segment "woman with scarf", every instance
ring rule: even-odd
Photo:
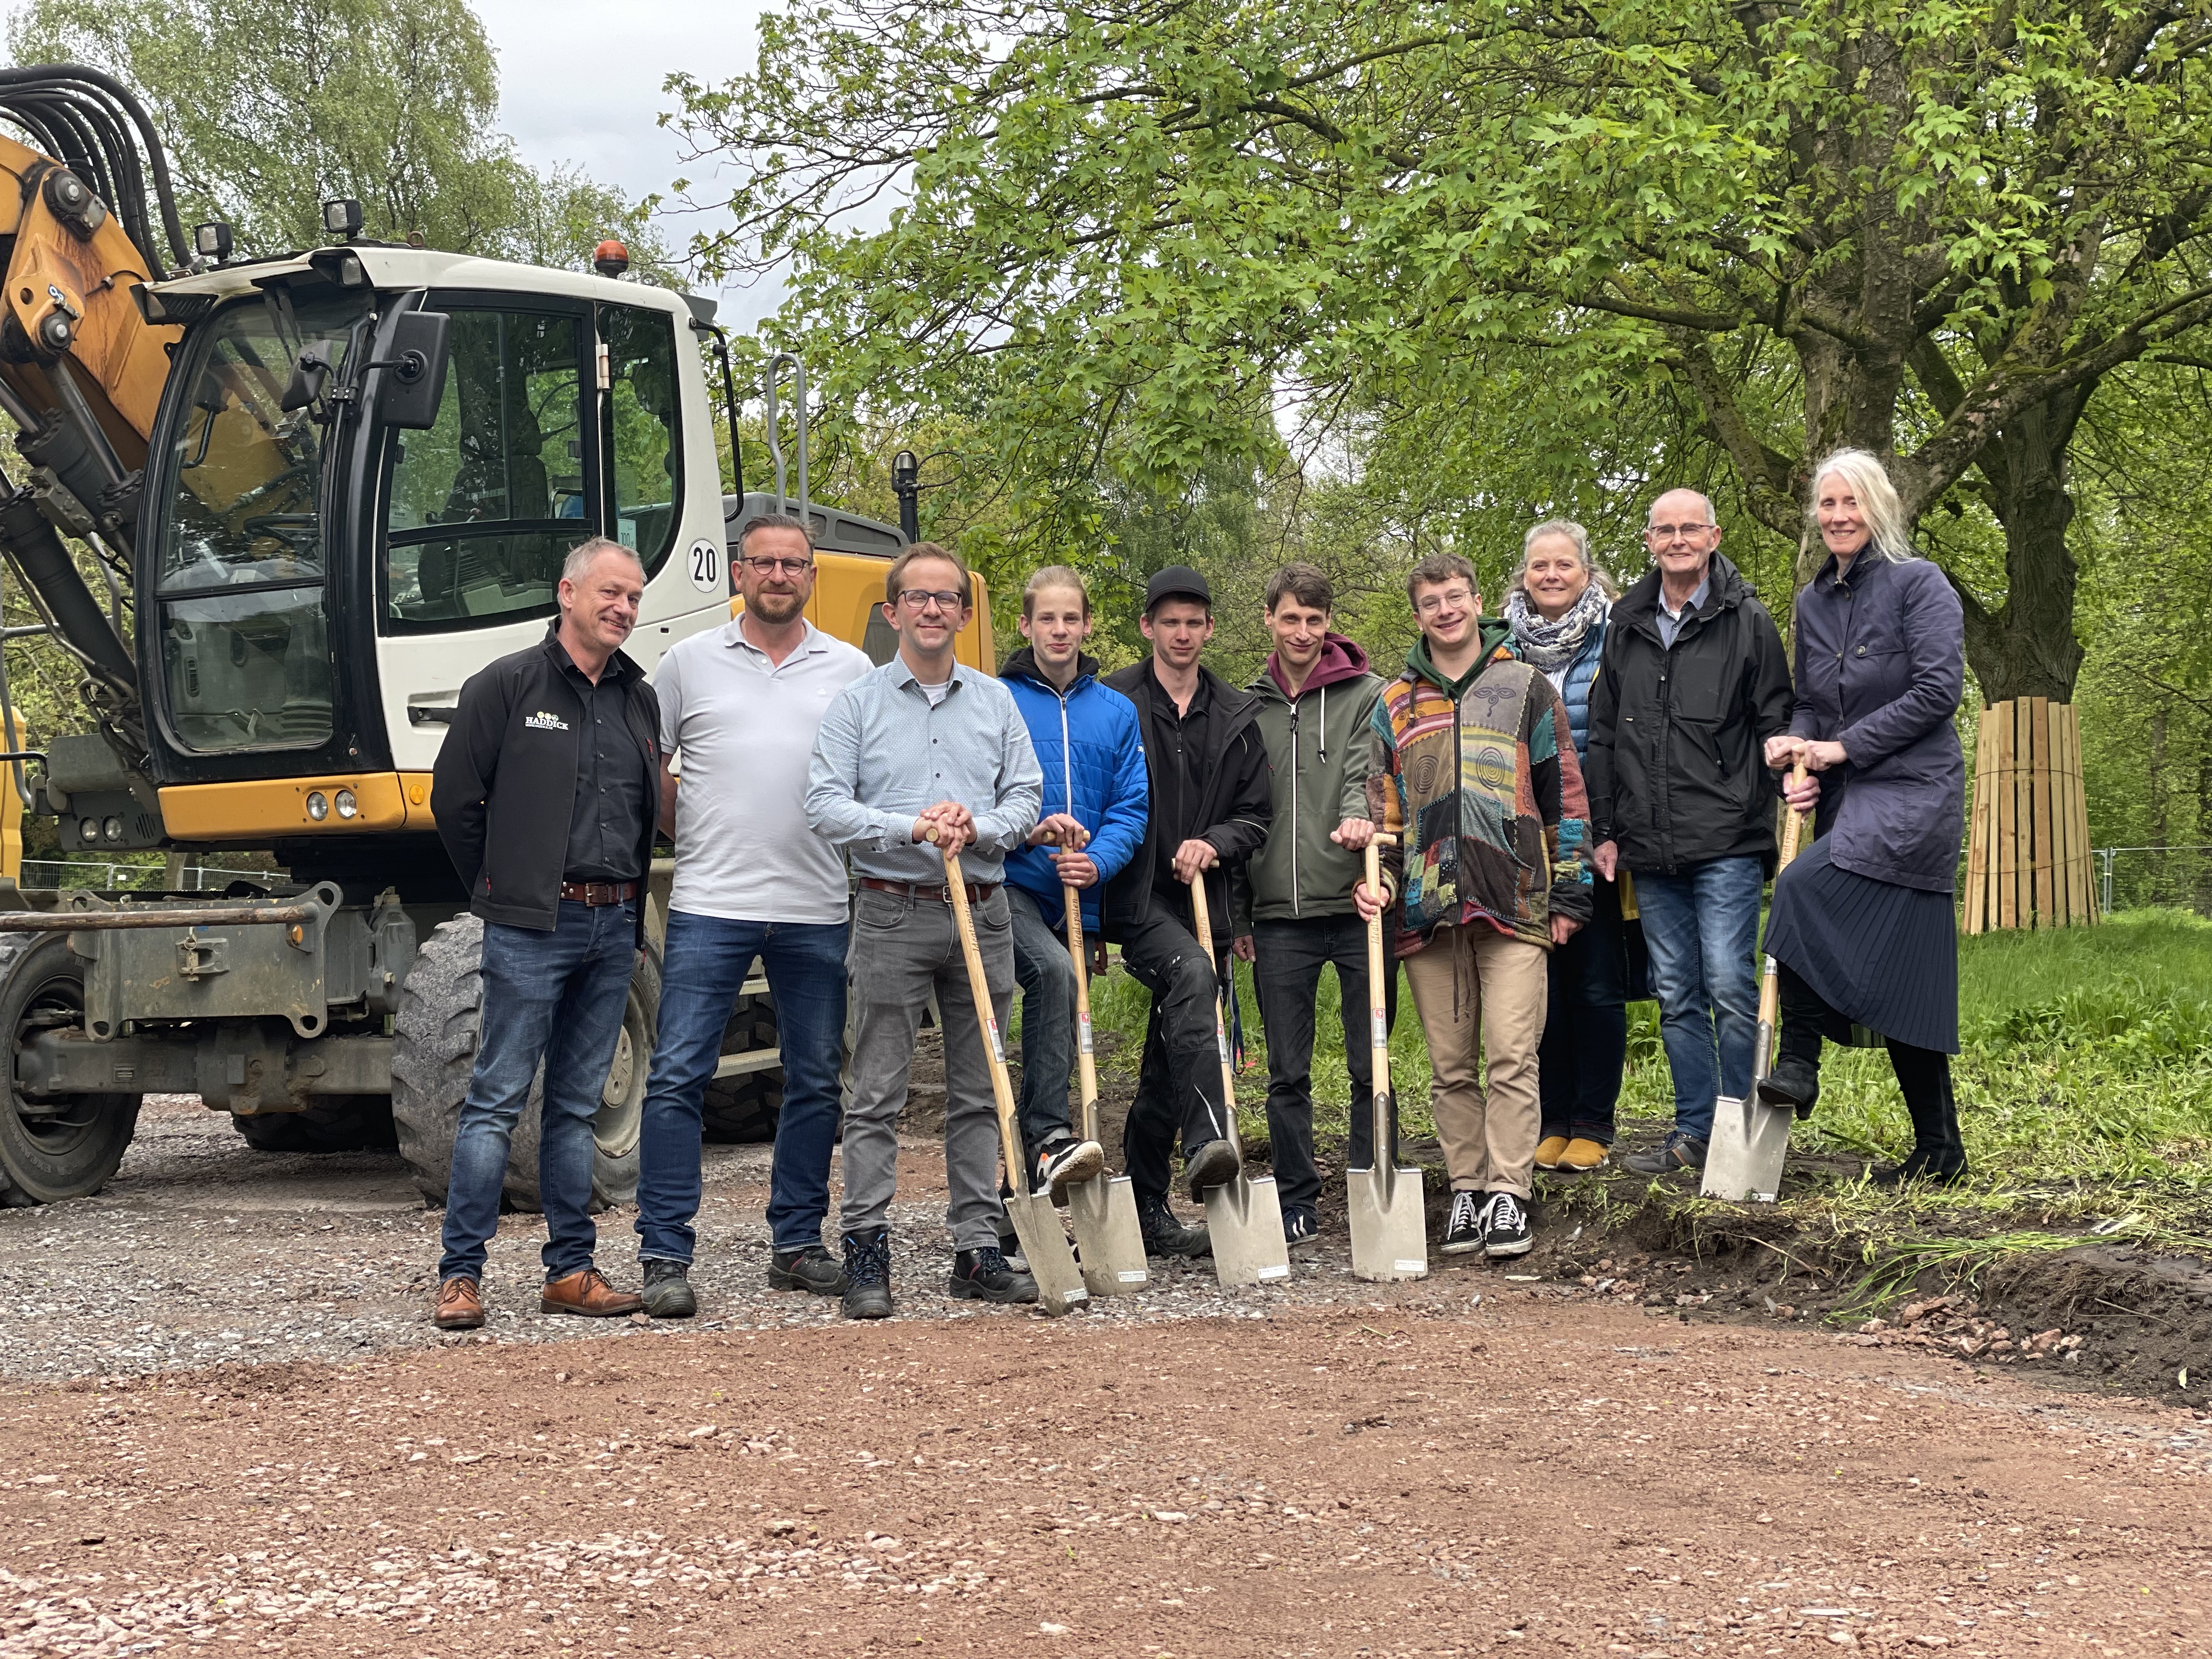
[[[1802,757],[1820,783],[1814,841],[1775,880],[1765,950],[1778,963],[1782,1025],[1775,1067],[1758,1086],[1762,1100],[1808,1115],[1817,1098],[1823,1041],[1850,1042],[1856,1027],[1884,1040],[1915,1132],[1914,1152],[1900,1164],[1874,1171],[1875,1182],[1959,1181],[1966,1172],[1948,1058],[1959,1050],[1957,952],[1953,896],[1963,821],[1965,765],[1954,719],[1963,690],[1963,614],[1960,598],[1938,568],[1912,552],[1904,509],[1880,459],[1865,451],[1839,449],[1817,466],[1809,504],[1828,556],[1795,603],[1796,713],[1790,729],[1767,740],[1766,763],[1780,770]]]
[[[1538,1058],[1542,1121],[1535,1162],[1540,1169],[1579,1174],[1604,1165],[1614,1133],[1614,1111],[1626,1057],[1627,960],[1618,885],[1594,871],[1592,921],[1549,956],[1547,1016]],[[1504,611],[1516,655],[1550,678],[1565,704],[1578,762],[1586,751],[1590,689],[1599,668],[1613,587],[1592,562],[1587,531],[1571,520],[1551,519],[1526,532],[1522,559],[1510,584]]]

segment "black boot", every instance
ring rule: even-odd
[[[664,1258],[648,1258],[644,1263],[644,1285],[642,1293],[644,1310],[652,1318],[689,1318],[696,1314],[696,1296],[688,1281],[688,1263]]]
[[[848,1288],[843,1291],[842,1312],[847,1319],[879,1319],[890,1317],[894,1311],[890,1281],[890,1255],[887,1228],[878,1228],[866,1233],[845,1233],[843,1242]]]
[[[1965,1179],[1968,1168],[1959,1127],[1947,1054],[1917,1048],[1891,1039],[1887,1045],[1914,1129],[1916,1144],[1912,1154],[1900,1164],[1877,1170],[1869,1176],[1876,1184],[1891,1185],[1912,1180],[1948,1185]]]
[[[1140,1195],[1137,1201],[1142,1241],[1147,1255],[1194,1259],[1211,1255],[1210,1241],[1206,1228],[1185,1226],[1175,1215],[1164,1194]]]
[[[1762,1103],[1773,1107],[1790,1106],[1800,1121],[1810,1117],[1817,1103],[1824,1026],[1836,1018],[1820,994],[1785,963],[1778,965],[1778,1005],[1781,1025],[1777,1043],[1777,1058],[1771,1074],[1758,1084],[1757,1093]]]
[[[1767,1106],[1792,1108],[1800,1121],[1811,1117],[1818,1098],[1820,1086],[1817,1062],[1809,1063],[1795,1054],[1784,1053],[1778,1057],[1771,1074],[1759,1082],[1757,1091],[1759,1100]]]

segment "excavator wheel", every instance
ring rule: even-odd
[[[476,1060],[483,998],[481,919],[466,914],[437,927],[409,970],[394,1030],[392,1103],[399,1152],[426,1203],[441,1206],[447,1198],[454,1138]],[[650,952],[633,977],[622,1033],[596,1123],[592,1202],[596,1209],[633,1200],[638,1176],[638,1140],[660,986],[658,963]],[[513,1208],[538,1209],[538,1148],[543,1084],[542,1067],[511,1138],[505,1193]]]
[[[0,1111],[0,1204],[19,1207],[95,1194],[115,1171],[134,1133],[142,1098],[138,1094],[100,1094],[34,1098],[19,1093],[14,1085],[14,1055],[24,1042],[43,1030],[82,1026],[83,1017],[83,963],[69,948],[64,934],[0,935],[0,1029],[9,1042],[7,1098]]]
[[[767,1142],[774,1139],[781,1112],[783,1081],[781,1068],[739,1073],[708,1082],[702,1105],[702,1133],[707,1142],[723,1144]],[[720,1053],[732,1054],[775,1048],[778,1042],[775,1013],[769,997],[742,995],[737,1000],[722,1039]]]
[[[337,1097],[321,1101],[302,1112],[273,1113],[234,1116],[232,1124],[251,1148],[264,1152],[327,1154],[360,1151],[392,1151],[398,1143],[391,1101],[386,1097]]]

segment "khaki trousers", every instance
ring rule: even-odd
[[[1528,1198],[1541,1119],[1538,1080],[1538,1053],[1548,1004],[1546,949],[1498,931],[1485,921],[1437,928],[1425,948],[1403,962],[1425,1031],[1433,1070],[1431,1110],[1455,1191],[1505,1192]],[[1479,1066],[1479,1054],[1487,1050],[1487,1089]]]

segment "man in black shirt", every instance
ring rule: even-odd
[[[1170,1153],[1180,1128],[1189,1197],[1235,1178],[1240,1166],[1230,1141],[1213,1012],[1230,939],[1229,872],[1264,845],[1272,818],[1272,779],[1255,697],[1232,688],[1199,662],[1213,630],[1209,584],[1195,569],[1170,566],[1150,580],[1142,627],[1153,654],[1104,681],[1135,703],[1147,757],[1151,806],[1146,843],[1104,895],[1104,937],[1121,945],[1123,963],[1153,996],[1139,1088],[1125,1127],[1124,1153],[1149,1254],[1195,1255],[1207,1249],[1202,1230],[1182,1226],[1169,1203]],[[1189,884],[1202,871],[1217,957],[1209,962],[1196,941]]]
[[[647,871],[658,796],[658,708],[651,685],[621,647],[635,624],[645,575],[633,551],[599,538],[569,554],[559,586],[560,617],[541,643],[495,661],[467,680],[434,768],[432,804],[441,836],[483,923],[479,1050],[453,1145],[434,1322],[444,1329],[473,1328],[485,1322],[480,1285],[489,1238],[495,1230],[513,1131],[542,1060],[545,1075],[539,1145],[539,1186],[548,1230],[541,1311],[613,1317],[641,1310],[640,1296],[615,1291],[592,1265],[597,1231],[589,1212],[596,1151],[592,1124],[616,1048],[643,932],[641,886]]]

